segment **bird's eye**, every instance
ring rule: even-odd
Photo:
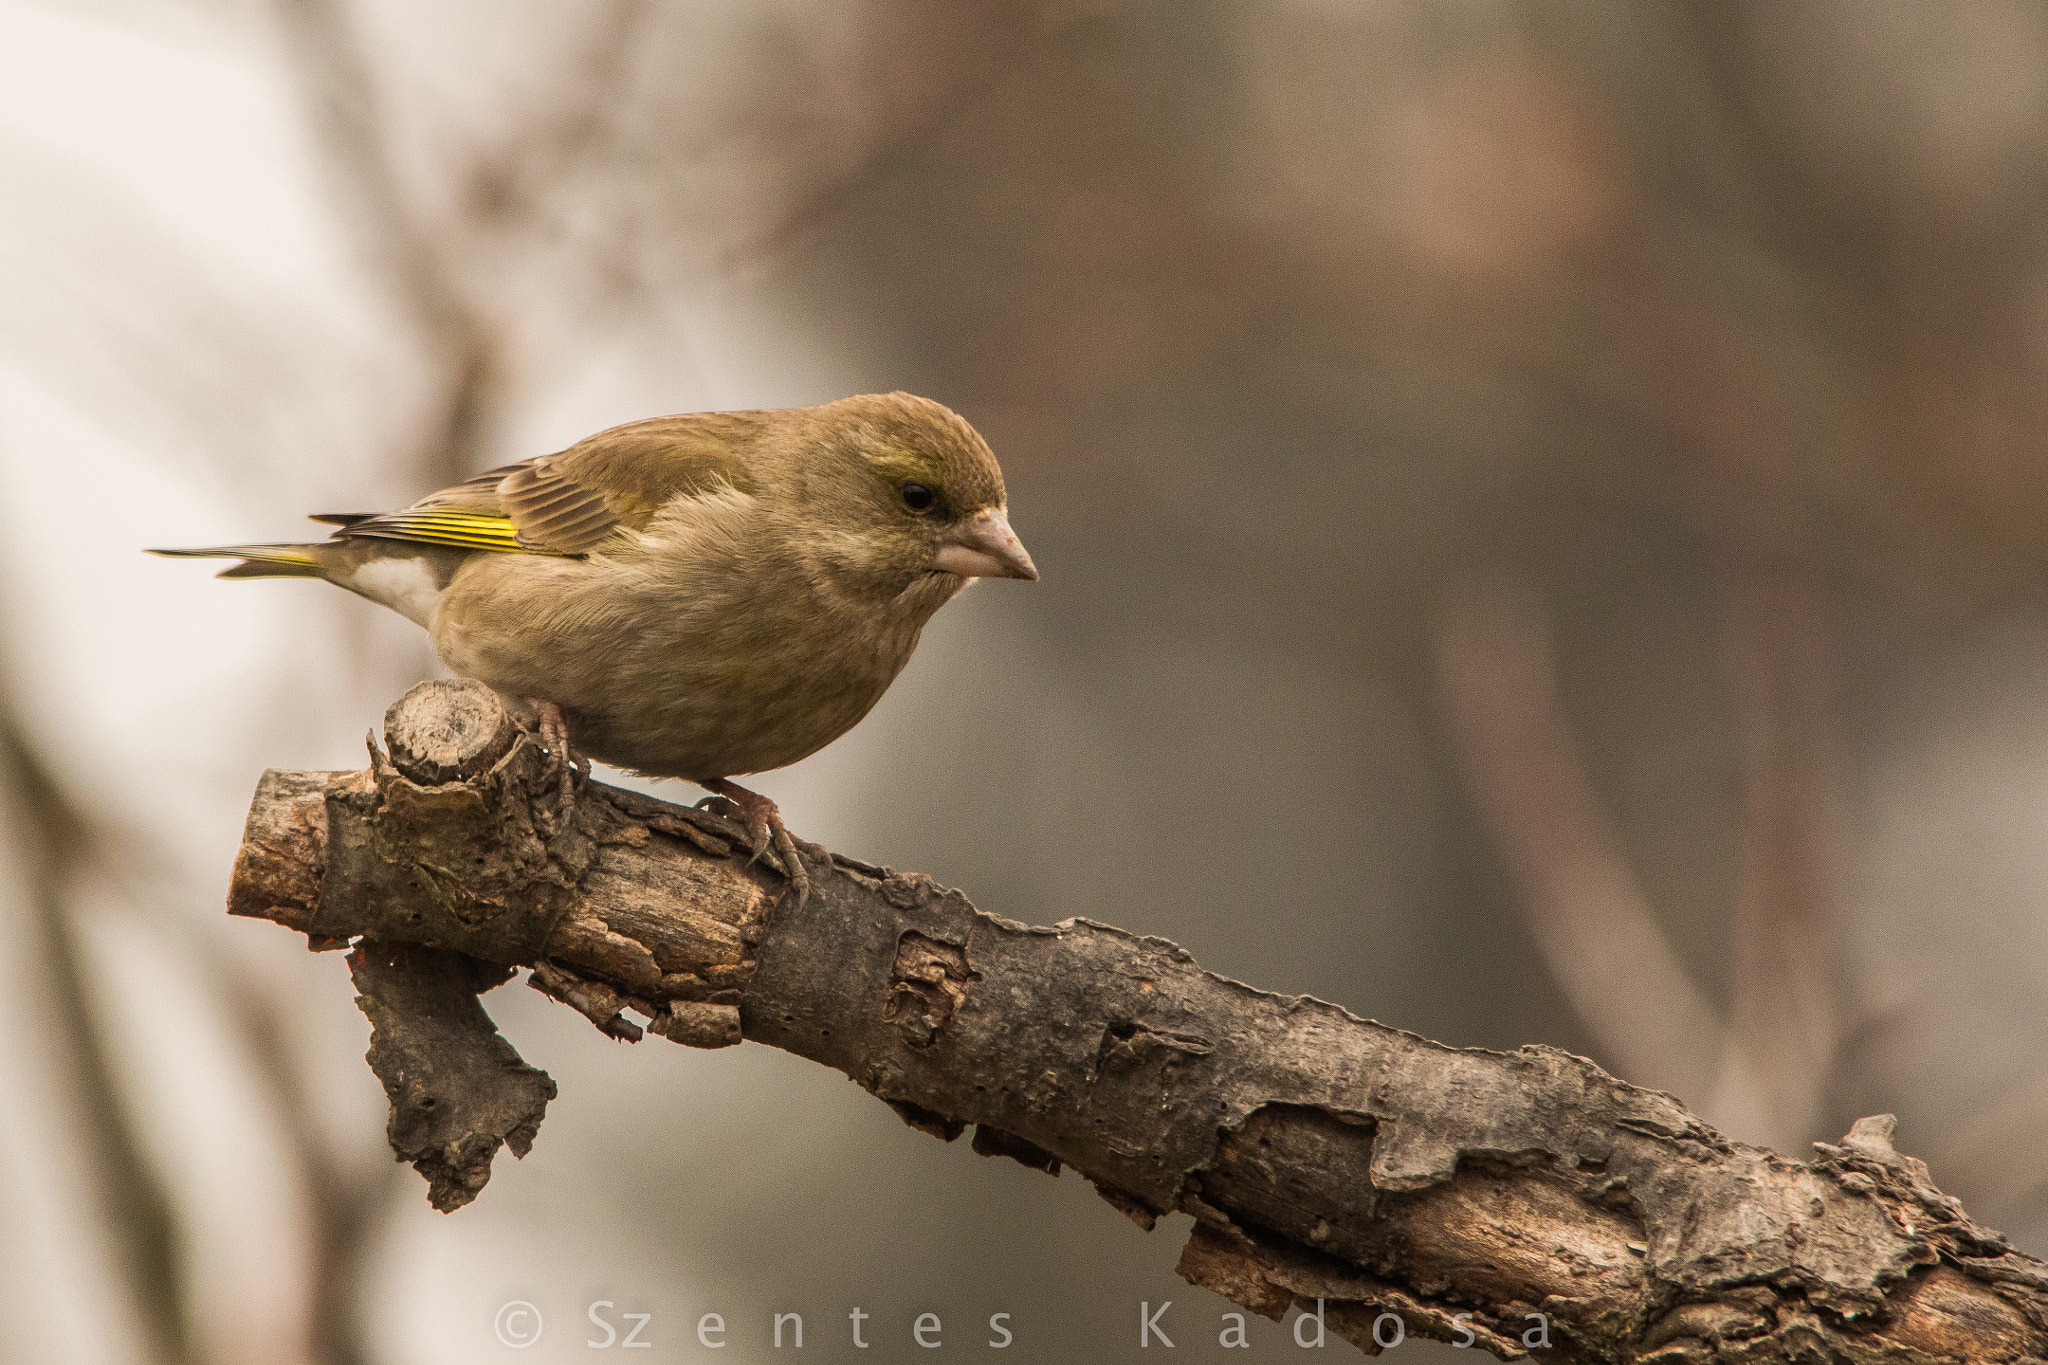
[[[936,501],[935,494],[928,486],[916,482],[907,482],[900,486],[900,496],[904,504],[913,511],[923,512],[930,509]]]

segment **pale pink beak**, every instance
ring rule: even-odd
[[[1039,575],[1029,555],[1010,527],[1004,509],[997,507],[985,509],[949,530],[932,561],[933,569],[968,577],[1003,577],[1037,581]]]

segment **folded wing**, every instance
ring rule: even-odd
[[[564,451],[496,469],[430,495],[405,508],[383,514],[323,514],[314,519],[339,525],[333,539],[382,538],[488,551],[569,556],[586,555],[623,530],[644,530],[659,509],[678,499],[725,489],[753,492],[740,451],[758,424],[757,413],[723,413],[649,419],[602,432]]]

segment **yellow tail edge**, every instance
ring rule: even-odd
[[[325,571],[311,547],[300,545],[245,545],[241,546],[194,548],[150,548],[147,553],[168,557],[221,557],[238,558],[245,561],[219,572],[218,578],[307,577],[325,578]]]

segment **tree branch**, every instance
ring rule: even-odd
[[[580,780],[561,809],[552,759],[477,685],[442,682],[419,686],[386,715],[387,747],[363,773],[266,773],[253,806],[228,908],[305,932],[316,949],[353,943],[356,978],[378,1031],[370,1056],[393,1099],[392,1143],[427,1173],[439,1208],[474,1198],[500,1140],[522,1151],[552,1090],[466,1002],[519,968],[617,1038],[639,1037],[630,1009],[654,1032],[702,1047],[754,1039],[843,1070],[918,1128],[949,1140],[976,1124],[975,1149],[1054,1172],[1071,1165],[1141,1225],[1174,1210],[1198,1220],[1179,1266],[1183,1276],[1269,1318],[1321,1300],[1330,1330],[1373,1352],[1374,1323],[1394,1313],[1404,1333],[1484,1346],[1499,1356],[1664,1365],[1716,1362],[2029,1362],[2048,1356],[2048,1269],[1971,1222],[1916,1161],[1892,1150],[1889,1117],[1866,1119],[1807,1164],[1724,1140],[1666,1095],[1623,1084],[1584,1059],[1541,1046],[1506,1054],[1449,1048],[1310,999],[1275,996],[1204,971],[1177,946],[1081,919],[1035,928],[978,912],[955,890],[841,857],[800,908],[776,870],[743,861],[743,830],[721,816]]]

